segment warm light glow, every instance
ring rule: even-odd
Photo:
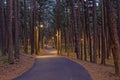
[[[83,37],[81,40],[82,41],[84,41]]]
[[[40,26],[42,29],[44,27],[42,23]]]
[[[59,57],[56,55],[47,55],[43,56],[36,56],[36,58],[50,58]]]
[[[57,30],[56,36],[58,36],[58,32]]]
[[[36,27],[36,31],[38,28],[39,27]]]
[[[54,37],[51,38],[54,40]]]

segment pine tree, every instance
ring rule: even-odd
[[[13,64],[14,63],[14,59],[13,48],[13,36],[12,29],[13,23],[12,25],[13,21],[13,0],[9,0],[8,2],[9,12],[8,25],[9,26],[8,29],[8,34],[9,38],[8,43],[8,59],[10,64]]]

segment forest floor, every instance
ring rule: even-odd
[[[97,61],[97,64],[88,62],[89,61],[83,61],[79,59],[76,59],[76,57],[75,53],[69,53],[69,57],[66,56],[68,56],[66,52],[65,54],[63,51],[62,56],[64,56],[78,63],[83,66],[84,66],[85,69],[86,67],[86,71],[87,69],[93,79],[94,80],[120,80],[120,77],[118,77],[113,73],[115,73],[113,60],[111,56],[109,60],[106,60],[106,65],[102,65],[100,64],[100,60]]]
[[[69,58],[70,59],[71,59],[76,62],[82,65],[82,67],[83,65],[85,69],[86,67],[86,71],[87,69],[93,79],[94,80],[120,80],[120,78],[115,75],[114,74],[114,67],[110,66],[106,66],[98,64],[90,63],[91,62],[82,61],[77,59]]]
[[[20,61],[15,63],[15,64],[10,65],[6,62],[8,61],[4,61],[5,62],[3,66],[3,62],[2,63],[0,59],[0,80],[11,80],[16,77],[27,71],[27,70],[31,68],[34,62],[34,59],[36,58],[33,58],[37,56],[35,55],[32,56],[23,54],[21,55],[20,56]],[[114,67],[112,66],[106,66],[98,64],[91,63],[89,62],[83,61],[73,58],[68,58],[71,59],[76,62],[80,64],[85,68],[86,68],[86,71],[87,69],[93,79],[94,80],[120,80],[120,78],[114,75]],[[44,55],[47,51],[45,50],[41,50],[42,54],[41,52],[40,55]]]
[[[18,76],[25,72],[29,69],[30,69],[34,62],[34,57],[30,56],[31,55],[21,54],[20,56],[20,60],[15,62],[14,64],[9,64],[7,60],[7,57],[5,61],[5,57],[4,60],[0,60],[0,80],[11,80],[17,76]]]

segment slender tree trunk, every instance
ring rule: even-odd
[[[84,22],[82,22],[84,29],[83,34],[84,32],[84,59],[86,62],[87,58],[87,29],[88,25],[87,22],[88,24],[87,19],[87,14],[86,16],[87,12],[88,11],[83,11],[86,9],[86,5],[84,4],[84,0],[82,0],[82,7],[83,5],[82,10],[82,21]]]
[[[2,56],[5,56],[6,54],[6,41],[5,43],[6,37],[6,33],[5,28],[6,30],[5,21],[5,15],[4,11],[5,13],[4,8],[4,0],[1,1],[2,10],[2,14],[1,12],[2,16]]]
[[[120,31],[120,0],[117,0],[117,17],[118,15],[117,22],[118,26],[117,27],[118,31],[119,41],[120,43],[120,33],[119,35]]]
[[[88,27],[88,33],[89,45],[89,50],[90,62],[93,62],[93,56],[92,43],[92,38],[91,31],[91,27]],[[90,6],[89,1],[90,0],[87,0],[86,3],[86,19],[88,16],[88,22],[90,22],[90,17],[89,19],[90,15],[89,10],[89,4]],[[90,23],[88,23],[88,26],[90,26]]]
[[[19,0],[15,0],[15,54],[14,54],[16,59],[19,59],[19,27],[18,14],[19,14],[18,12],[19,10],[18,9],[19,5],[18,7],[19,3]]]
[[[113,52],[113,56],[115,68],[115,72],[119,77],[120,75],[120,52],[119,54],[120,50],[120,46],[119,39],[117,31],[117,24],[115,14],[114,9],[110,0],[108,0],[106,1],[108,13],[108,18],[109,22],[108,20],[109,24],[109,28],[110,32],[111,37],[110,35],[111,44]]]
[[[57,54],[59,55],[61,51],[60,50],[60,0],[57,0],[57,20],[56,18],[57,22],[57,33],[58,31],[57,39],[58,37],[57,42]]]
[[[8,29],[9,40],[8,43],[8,59],[10,64],[13,64],[14,63],[14,59],[13,48],[13,39],[12,28],[13,24],[12,26],[13,18],[12,20],[13,16],[13,0],[9,0],[9,7],[8,5],[9,9],[9,13],[8,26],[9,26]]]
[[[104,14],[104,1],[103,0],[101,1],[102,13],[102,24],[101,28],[102,36],[102,55],[101,64],[105,64],[105,33],[104,24],[105,26],[104,21],[105,23]]]
[[[80,40],[79,35],[77,21],[77,14],[74,0],[69,0],[70,2],[72,12],[73,16],[74,25],[75,39],[75,50],[77,58],[79,58],[80,50],[80,45],[79,38]]]
[[[31,5],[30,18],[31,18],[30,25],[30,36],[31,40],[30,38],[31,46],[31,54],[35,53],[34,52],[34,0],[31,0]]]
[[[27,4],[26,0],[24,0],[24,50],[27,55],[28,51],[28,37],[27,32],[28,34],[27,25]]]
[[[64,47],[66,53],[67,51],[67,27],[65,25],[64,28],[65,26],[64,31]],[[68,24],[67,23],[67,25],[68,25]]]
[[[93,0],[93,28],[94,28],[93,32],[94,30],[93,34],[94,32],[93,36],[94,34],[93,41],[93,59],[94,57],[93,62],[96,63],[97,61],[97,47],[96,49],[97,45],[97,31],[96,33],[97,27],[97,19],[96,6],[96,0]]]

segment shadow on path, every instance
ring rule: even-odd
[[[92,80],[92,79],[87,70],[84,70],[86,69],[82,66],[78,64],[77,63],[70,60],[64,57],[57,56],[55,53],[55,50],[51,49],[50,50],[48,54],[48,55],[40,56],[37,57],[35,62],[32,68],[28,71],[23,74],[15,79],[13,80]],[[53,54],[54,52],[54,55],[49,55],[49,54]]]

